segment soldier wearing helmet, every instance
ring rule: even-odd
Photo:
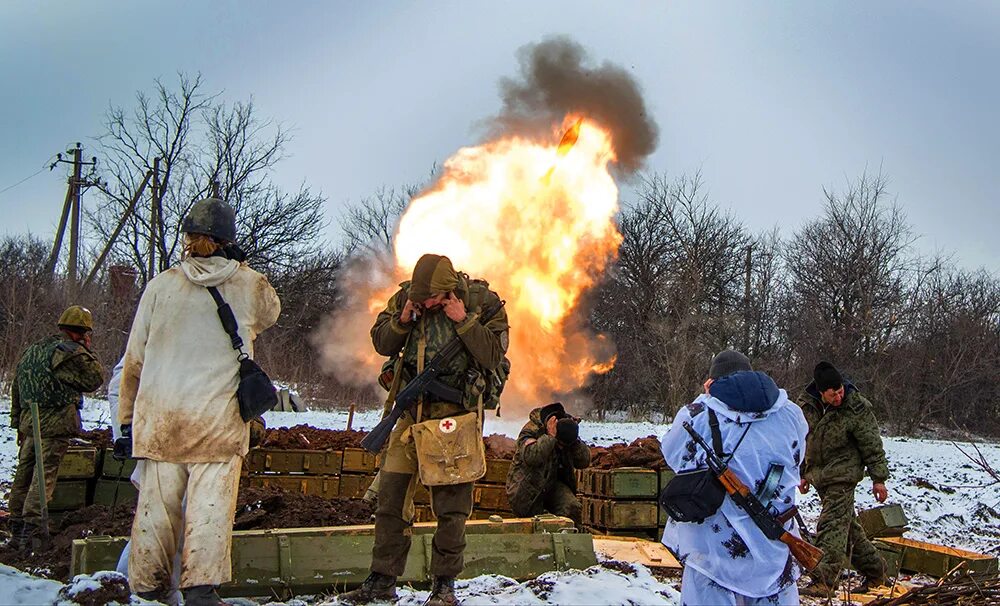
[[[57,322],[61,334],[52,335],[29,346],[20,359],[11,388],[11,411],[10,426],[17,429],[18,462],[8,504],[10,519],[9,525],[15,547],[22,549],[31,548],[33,540],[42,536],[41,505],[37,481],[34,477],[36,459],[31,407],[37,406],[44,473],[46,502],[52,499],[58,469],[73,437],[79,434],[82,428],[79,411],[82,406],[82,394],[94,391],[103,384],[103,369],[90,349],[93,320],[90,310],[74,304],[63,312]]]

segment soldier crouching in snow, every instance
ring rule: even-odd
[[[872,480],[872,491],[878,502],[884,502],[888,495],[885,485],[889,472],[877,422],[870,402],[829,362],[821,362],[814,368],[814,380],[806,389],[807,400],[802,407],[809,426],[804,471],[800,489],[804,494],[812,484],[818,491],[822,504],[822,511],[818,522],[816,543],[824,552],[823,558],[812,574],[813,582],[802,591],[804,595],[827,597],[837,589],[840,576],[850,553],[850,562],[864,577],[860,592],[866,592],[869,587],[884,585],[886,578],[885,562],[867,537],[856,516],[854,506],[855,489],[867,470]]]
[[[506,481],[506,492],[513,511],[517,516],[527,517],[547,512],[572,519],[579,528],[582,523],[582,506],[576,495],[576,469],[589,468],[591,455],[589,447],[579,438],[579,422],[566,413],[562,404],[557,402],[532,410],[529,415],[529,420],[522,429],[517,439],[517,449]]]
[[[663,436],[661,448],[667,464],[679,473],[706,468],[705,455],[682,426],[686,421],[725,459],[729,457],[729,469],[756,491],[760,502],[777,513],[786,530],[794,534],[795,495],[807,428],[801,409],[764,372],[754,372],[747,357],[735,351],[724,351],[713,358],[704,393],[678,412],[669,431]],[[684,566],[680,601],[685,605],[756,604],[798,605],[797,581],[799,574],[798,566],[785,543],[767,538],[748,515],[735,504],[728,495],[700,523],[668,521],[662,542],[674,552]]]
[[[218,307],[209,288],[214,287],[231,308],[249,356],[256,336],[274,324],[280,312],[279,298],[264,276],[247,267],[235,246],[236,230],[234,209],[220,199],[210,198],[196,202],[181,225],[186,238],[181,263],[151,280],[143,292],[128,339],[121,379],[118,415],[123,437],[116,441],[116,456],[132,451],[135,457],[144,459],[128,564],[130,587],[145,599],[169,601],[173,561],[177,549],[182,550],[180,586],[186,606],[222,604],[215,587],[231,579],[231,535],[242,461],[248,450],[250,424],[243,421],[237,400],[240,363],[217,312]],[[183,549],[178,546],[177,529],[184,528]]]

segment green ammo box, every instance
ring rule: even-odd
[[[922,573],[938,577],[943,576],[964,561],[966,570],[975,573],[996,573],[998,569],[998,560],[994,556],[898,537],[885,537],[876,539],[873,543],[881,550],[892,551],[899,555],[899,567],[903,570]]]
[[[290,450],[264,449],[257,448],[250,451],[246,465],[248,470],[252,473],[274,472],[279,473],[298,473],[314,475],[336,475],[341,473],[344,456],[343,451]]]
[[[134,505],[137,501],[138,495],[138,491],[126,475],[120,482],[116,479],[104,478],[99,478],[96,482],[94,490],[93,503],[106,506],[127,504]]]
[[[485,484],[505,484],[512,462],[511,460],[503,459],[487,459],[486,474],[477,482]]]
[[[99,456],[103,452],[93,447],[85,447],[71,446],[61,460],[57,473],[57,477],[61,479],[90,479],[96,476],[99,463],[98,462]]]
[[[858,513],[858,521],[869,538],[892,536],[902,536],[908,529],[908,521],[901,505],[897,504],[873,507]]]
[[[268,487],[276,487],[284,490],[328,498],[340,496],[340,476],[317,476],[274,474],[266,474],[262,475],[252,475],[248,477],[249,486]]]
[[[47,508],[52,511],[69,511],[79,509],[88,505],[88,482],[85,480],[57,480],[52,498],[47,504]]]
[[[374,480],[375,475],[359,474],[345,474],[340,476],[339,496],[349,498],[358,499],[363,497]]]
[[[344,473],[374,473],[376,469],[376,457],[363,449],[357,448],[346,448],[343,452],[343,462],[341,471]]]
[[[659,524],[659,507],[655,501],[624,501],[583,497],[581,501],[583,508],[583,522],[587,525],[602,529],[614,529],[657,528]]]
[[[123,461],[118,461],[113,458],[111,449],[105,449],[102,458],[100,476],[107,478],[112,478],[116,479],[120,477],[126,480],[129,478],[135,469],[137,463],[137,459],[127,459]]]
[[[580,481],[580,490],[585,494],[607,498],[628,499],[656,498],[659,493],[659,480],[658,473],[654,470],[636,467],[627,467],[612,469],[583,469],[579,477]]]
[[[506,487],[501,485],[477,484],[473,490],[473,503],[477,509],[496,511],[503,511],[510,512],[510,507],[506,492]]]

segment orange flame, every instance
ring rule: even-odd
[[[608,371],[615,362],[608,342],[582,328],[581,318],[575,314],[582,295],[595,284],[615,255],[622,238],[612,220],[618,209],[618,189],[608,169],[615,156],[610,133],[594,122],[570,115],[562,127],[553,129],[553,140],[565,131],[557,145],[514,136],[459,150],[444,166],[443,174],[431,189],[413,200],[401,219],[394,243],[398,271],[407,276],[421,255],[432,252],[449,256],[457,269],[487,280],[506,302],[511,329],[509,356],[513,368],[503,402],[542,403],[554,395],[582,387],[591,373]],[[372,303],[380,307],[391,293],[386,293]]]

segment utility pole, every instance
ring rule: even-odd
[[[67,294],[71,300],[76,297],[78,285],[78,267],[79,261],[81,217],[82,213],[81,200],[83,187],[97,184],[96,181],[85,180],[82,176],[82,166],[96,167],[97,161],[96,157],[92,158],[90,162],[83,162],[82,157],[83,150],[81,144],[77,141],[75,148],[69,151],[72,155],[72,160],[64,160],[61,153],[57,155],[57,160],[53,163],[52,167],[60,163],[73,164],[73,174],[68,180],[67,192],[62,211],[60,222],[46,268],[50,275],[55,271],[65,232],[67,219],[70,227],[70,238],[68,260]]]
[[[154,276],[156,268],[155,262],[158,243],[158,224],[161,219],[159,209],[159,169],[160,157],[154,158],[152,173],[152,181],[151,185],[152,189],[150,213],[149,238],[149,252],[147,268],[147,284]]]

